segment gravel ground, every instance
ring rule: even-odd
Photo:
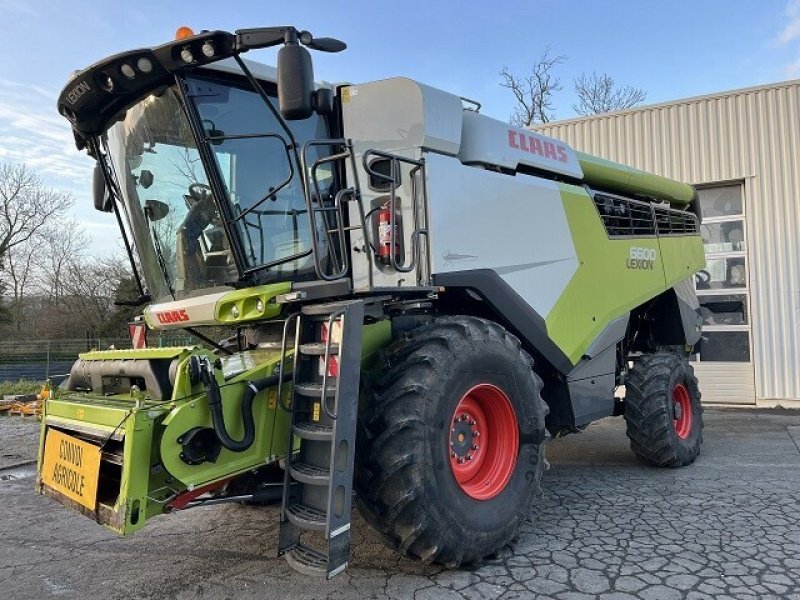
[[[5,416],[0,416],[0,470],[36,459],[38,447],[38,436],[41,422],[33,417]]]
[[[734,411],[708,410],[704,450],[695,465],[674,471],[643,468],[628,450],[622,419],[608,419],[591,426],[585,433],[554,442],[547,448],[551,467],[544,477],[544,495],[535,502],[514,554],[477,570],[446,570],[401,559],[383,546],[361,519],[355,517],[353,554],[350,568],[331,582],[314,580],[294,572],[274,554],[277,543],[277,509],[227,505],[200,508],[157,519],[144,530],[126,540],[34,493],[31,469],[0,470],[0,597],[11,599],[70,598],[233,599],[309,598],[454,599],[527,598],[645,600],[778,598],[800,600],[800,413],[744,410]],[[0,420],[0,466],[34,457],[38,422],[8,417]]]

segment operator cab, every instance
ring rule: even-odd
[[[102,170],[100,195],[111,191],[112,202],[99,202],[100,208],[116,211],[126,237],[132,239],[149,293],[141,296],[160,302],[178,300],[233,286],[317,279],[332,269],[340,270],[341,258],[330,254],[341,247],[324,219],[309,219],[309,212],[332,203],[342,178],[332,163],[315,164],[334,152],[331,92],[325,88],[314,89],[309,53],[300,44],[316,47],[311,35],[291,28],[268,28],[232,33],[206,32],[156,48],[128,52],[108,58],[78,73],[60,95],[59,110],[72,122],[78,146],[87,148]],[[237,54],[252,48],[281,44],[278,70],[241,60]],[[318,41],[316,49],[337,51],[345,45],[326,47],[336,40]],[[306,180],[307,165],[315,165],[313,186]],[[281,64],[293,60],[281,75]]]

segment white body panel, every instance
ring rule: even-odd
[[[545,319],[577,269],[578,261],[558,187],[554,182],[526,175],[509,176],[482,169],[465,167],[458,160],[433,154],[426,154],[429,202],[430,252],[433,273],[492,268]]]
[[[371,189],[362,165],[363,154],[368,150],[379,150],[414,159],[420,159],[424,149],[452,156],[456,155],[460,149],[463,108],[459,97],[405,78],[397,78],[342,88],[342,106],[345,138],[352,139],[358,173],[352,173],[348,164],[348,181],[358,179],[366,212],[389,197],[387,193]],[[402,214],[405,254],[403,262],[411,261],[410,237],[413,222],[412,205],[412,187],[408,166],[403,166],[402,184],[397,191]],[[372,271],[373,283],[376,287],[413,286],[419,283],[413,273],[398,273],[387,267],[377,266]],[[368,286],[369,268],[363,252],[352,252],[353,285],[355,289],[364,289]],[[364,235],[359,229],[351,233],[352,246],[360,248],[364,247]],[[350,205],[350,221],[355,224],[359,219],[356,206]]]
[[[188,326],[219,325],[214,316],[217,302],[231,290],[216,293],[184,298],[174,301],[148,305],[143,312],[146,322],[151,329],[174,329]]]
[[[512,176],[487,170],[484,166],[516,170],[521,164],[578,178],[583,176],[574,152],[561,142],[464,109],[460,97],[400,77],[342,89],[344,135],[353,141],[358,173],[348,173],[348,179],[357,175],[366,211],[387,200],[388,194],[370,189],[369,180],[361,167],[363,154],[368,150],[380,150],[419,160],[423,157],[426,164],[431,272],[418,281],[413,273],[398,273],[383,265],[372,270],[374,287],[414,286],[424,282],[429,274],[475,269],[494,269],[541,315],[545,318],[577,268],[577,260],[558,189],[554,181],[523,174]],[[398,192],[403,222],[404,261],[411,261],[412,187],[406,166]],[[353,280],[355,289],[367,288],[369,270],[362,251],[352,252]],[[364,248],[363,233],[358,229],[350,235],[354,247]],[[356,207],[351,205],[350,222],[358,222]]]
[[[394,78],[371,83],[344,87],[341,92],[344,117],[345,137],[351,139],[360,147],[389,151],[421,148],[451,155],[458,154],[461,142],[463,104],[458,96],[421,84],[406,78]]]
[[[517,171],[520,165],[557,173],[577,179],[583,178],[583,172],[574,151],[563,142],[525,129],[514,127],[487,116],[471,111],[463,111],[462,141],[458,156],[464,164],[491,165]]]

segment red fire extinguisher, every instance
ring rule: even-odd
[[[378,227],[378,260],[383,264],[391,264],[391,216],[390,203],[388,202],[377,211]],[[395,258],[399,260],[400,250],[400,228],[399,215],[395,215]]]

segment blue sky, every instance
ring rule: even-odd
[[[583,72],[607,72],[620,83],[644,88],[651,103],[800,77],[800,0],[616,0],[442,1],[318,0],[274,2],[270,0],[167,2],[127,2],[70,0],[0,0],[4,33],[0,63],[0,160],[23,161],[37,168],[49,185],[70,190],[77,200],[73,216],[85,224],[99,254],[121,247],[113,218],[90,210],[90,161],[75,150],[67,124],[55,111],[55,98],[72,71],[115,52],[169,41],[180,24],[199,29],[227,29],[290,24],[347,41],[348,51],[333,55],[315,54],[316,76],[322,80],[359,82],[402,75],[481,101],[484,113],[506,120],[513,109],[509,92],[499,87],[499,71],[505,66],[521,74],[549,46],[568,60],[558,68],[564,89],[556,98],[558,119],[573,117],[571,81]],[[252,53],[248,58],[274,64],[274,50]]]

